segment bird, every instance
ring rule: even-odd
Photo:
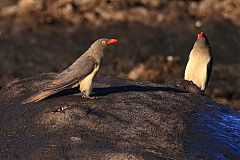
[[[184,77],[185,80],[191,81],[196,85],[197,85],[204,93],[208,85],[208,83],[210,79],[211,74],[213,65],[213,59],[211,51],[211,46],[206,34],[202,32],[200,32],[197,37],[197,40],[196,40],[192,49],[189,56],[187,65],[186,65]]]
[[[75,62],[66,69],[60,73],[56,75],[56,77],[40,91],[32,96],[23,101],[22,102],[21,104],[31,103],[33,102],[37,102],[46,98],[63,90],[80,86],[79,89],[82,94],[83,97],[92,99],[94,98],[90,96],[92,89],[92,81],[94,77],[97,73],[99,71],[102,59],[104,56],[104,51],[107,47],[107,46],[118,42],[118,40],[116,39],[112,39],[103,38],[96,40],[87,51],[80,56]]]

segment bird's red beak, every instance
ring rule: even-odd
[[[113,44],[118,42],[118,40],[116,39],[111,39],[107,41],[107,44]]]
[[[198,38],[206,38],[206,34],[202,32],[201,31],[198,35]]]

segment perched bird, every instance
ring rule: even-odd
[[[204,92],[208,84],[211,74],[213,62],[213,60],[211,52],[211,47],[207,37],[203,32],[202,32],[198,34],[197,39],[190,53],[189,58],[185,71],[184,79],[190,81],[191,81],[195,84]]]
[[[116,43],[118,41],[115,39],[108,39],[102,38],[104,39],[99,39],[95,41],[87,51],[83,54],[69,67],[62,72],[58,74],[57,75],[53,81],[49,84],[41,91],[22,102],[22,104],[30,103],[33,102],[37,102],[49,96],[59,92],[65,89],[76,87],[80,85],[80,90],[84,97],[88,98],[92,98],[90,96],[92,89],[92,81],[94,77],[99,70],[102,58],[103,58],[105,49],[108,45]]]

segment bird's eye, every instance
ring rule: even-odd
[[[105,45],[106,43],[106,41],[102,41],[102,44]]]

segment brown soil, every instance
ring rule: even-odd
[[[117,1],[111,0],[87,0],[83,1],[65,0],[48,1],[16,0],[7,1],[1,0],[0,5],[0,81],[2,85],[6,82],[15,78],[28,76],[44,72],[60,71],[69,65],[86,50],[93,41],[101,37],[114,37],[119,39],[119,44],[112,47],[108,50],[101,69],[101,73],[142,80],[164,83],[172,79],[182,77],[187,59],[189,53],[196,38],[196,34],[200,31],[206,32],[213,48],[214,64],[213,72],[207,94],[219,102],[229,105],[235,109],[240,110],[240,47],[239,43],[240,39],[240,30],[239,26],[240,10],[240,2],[228,0],[221,1],[217,0],[211,2],[207,0],[182,2],[184,1],[132,0]]]

